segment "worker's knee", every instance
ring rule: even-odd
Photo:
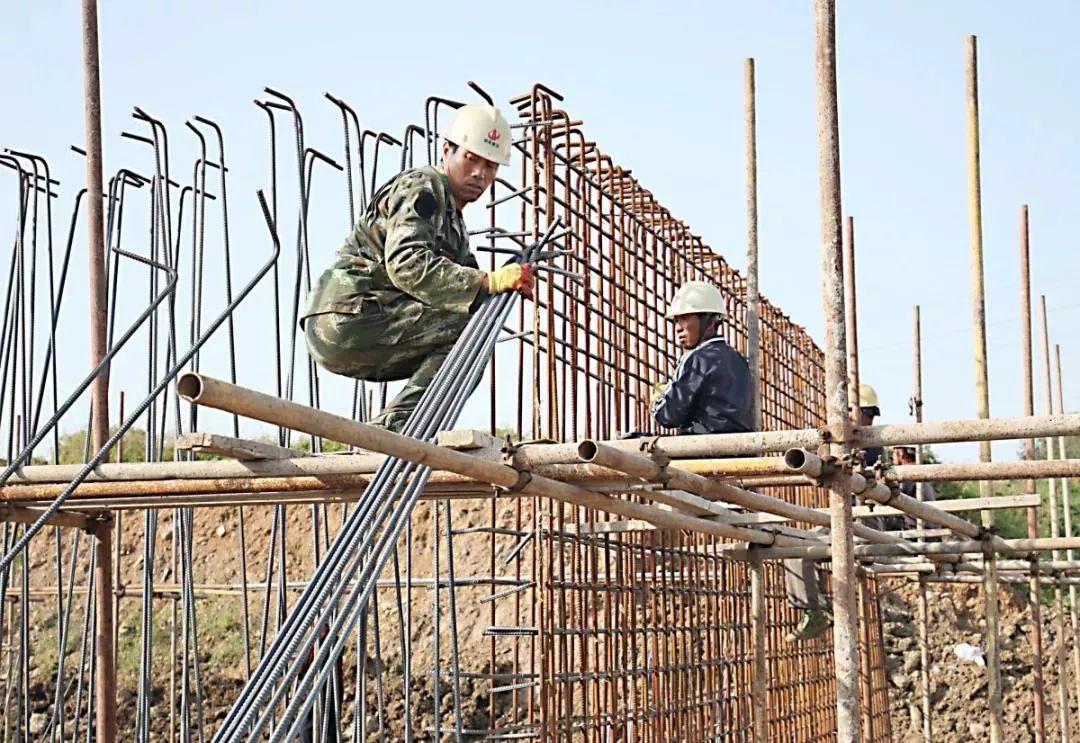
[[[371,378],[380,362],[381,355],[378,351],[378,334],[374,332],[362,333],[363,327],[349,316],[335,313],[325,313],[307,318],[304,323],[305,340],[311,357],[322,367],[334,373],[365,379]],[[368,347],[364,348],[364,340],[368,341]]]
[[[377,382],[401,380],[411,377],[434,356],[445,357],[446,348],[439,346],[412,345],[400,342],[388,342],[389,336],[380,334],[377,327],[356,316],[328,313],[310,317],[305,322],[304,331],[309,353],[319,366],[333,373],[358,379]]]

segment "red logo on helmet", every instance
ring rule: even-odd
[[[493,141],[498,141],[501,136],[499,132],[496,128],[494,128],[488,132],[488,138]]]

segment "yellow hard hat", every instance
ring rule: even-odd
[[[510,125],[495,106],[484,104],[467,104],[458,109],[445,136],[446,140],[478,156],[505,166],[510,163],[512,137]]]
[[[669,306],[666,316],[670,320],[683,315],[703,313],[725,315],[725,305],[723,297],[719,290],[712,284],[706,281],[688,281],[678,289]]]
[[[861,383],[859,387],[859,407],[864,408],[879,408],[878,396],[876,392],[869,384]]]

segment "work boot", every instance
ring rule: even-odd
[[[795,629],[786,636],[785,642],[799,642],[809,640],[821,636],[829,627],[831,620],[827,611],[822,609],[805,610],[799,623]]]

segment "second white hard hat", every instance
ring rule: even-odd
[[[510,161],[512,139],[510,125],[495,106],[484,104],[467,104],[458,109],[445,136],[446,140],[478,156],[502,165],[507,165]]]
[[[706,281],[688,281],[678,289],[670,304],[666,314],[667,319],[673,319],[682,315],[706,313],[724,315],[725,311],[725,304],[723,296],[714,285]]]
[[[859,407],[864,408],[879,408],[878,397],[876,391],[869,384],[861,383],[859,386]]]

